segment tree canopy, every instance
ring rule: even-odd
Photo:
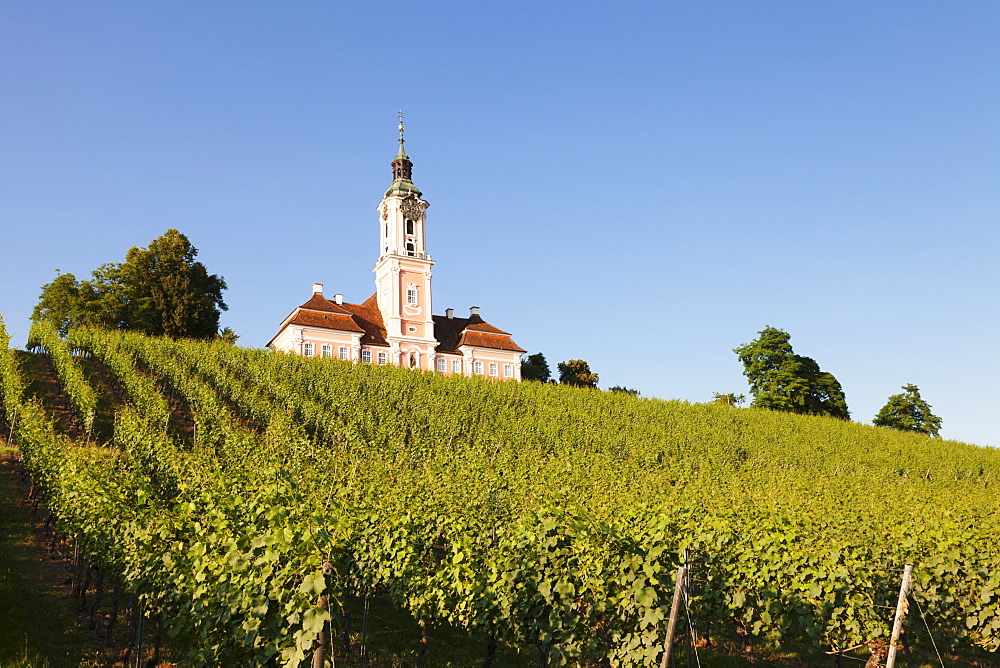
[[[169,229],[145,248],[132,247],[126,254],[125,262],[105,264],[92,272],[90,280],[79,281],[72,273],[59,273],[52,282],[43,286],[41,295],[32,315],[32,319],[51,322],[63,335],[71,327],[82,324],[139,331],[151,335],[165,335],[174,338],[213,338],[218,332],[220,310],[228,309],[221,295],[227,284],[221,276],[210,275],[203,264],[195,260],[198,251],[182,233],[175,229]]]
[[[522,360],[521,371],[521,376],[522,380],[531,380],[545,383],[550,381],[551,372],[548,364],[543,354],[540,352],[528,356]]]
[[[557,366],[559,373],[559,382],[563,384],[581,387],[585,387],[596,388],[599,380],[598,374],[591,372],[589,365],[586,361],[577,359],[572,359],[565,362],[560,362]]]
[[[850,415],[841,385],[831,373],[821,371],[819,366],[813,359],[795,354],[789,342],[790,334],[770,326],[760,331],[756,340],[734,349],[744,366],[744,374],[748,380],[753,398],[752,406],[803,414],[823,415],[846,419]]]
[[[713,392],[713,399],[712,403],[730,406],[738,406],[744,403],[746,398],[743,394]]]
[[[900,430],[922,433],[934,437],[938,437],[941,426],[941,418],[934,415],[931,411],[931,406],[922,399],[917,385],[910,384],[902,386],[903,393],[891,395],[873,420],[873,424]]]

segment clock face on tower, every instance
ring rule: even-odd
[[[417,200],[413,198],[406,198],[401,202],[400,209],[405,219],[417,221],[423,212],[422,208]]]

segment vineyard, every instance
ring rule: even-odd
[[[995,652],[1000,646],[999,451],[827,418],[661,400],[539,383],[500,383],[327,359],[311,359],[214,343],[182,342],[82,328],[61,339],[50,327],[34,326],[25,351],[13,350],[0,321],[0,393],[5,420],[39,497],[75,550],[80,569],[103,579],[107,597],[140,611],[139,622],[159,625],[173,658],[185,665],[331,665],[342,653],[345,600],[382,598],[413,616],[423,630],[447,623],[488,647],[509,646],[539,665],[659,666],[678,567],[688,554],[694,582],[688,611],[703,634],[712,628],[772,647],[799,646],[833,652],[888,638],[902,567],[913,564],[915,613],[907,617],[907,641],[957,652]],[[45,391],[38,379],[43,365],[58,379],[58,392]]]

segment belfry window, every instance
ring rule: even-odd
[[[409,235],[414,235],[414,221],[410,219],[405,219],[405,233]]]
[[[408,242],[407,244],[406,242],[406,249],[407,255],[412,256],[414,256],[415,248],[413,243],[412,242]]]

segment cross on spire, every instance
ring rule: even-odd
[[[399,124],[398,128],[400,135],[400,145],[402,146],[405,141],[403,137],[404,129],[404,125],[403,121],[404,117],[404,113],[401,109],[397,113],[399,120]]]

